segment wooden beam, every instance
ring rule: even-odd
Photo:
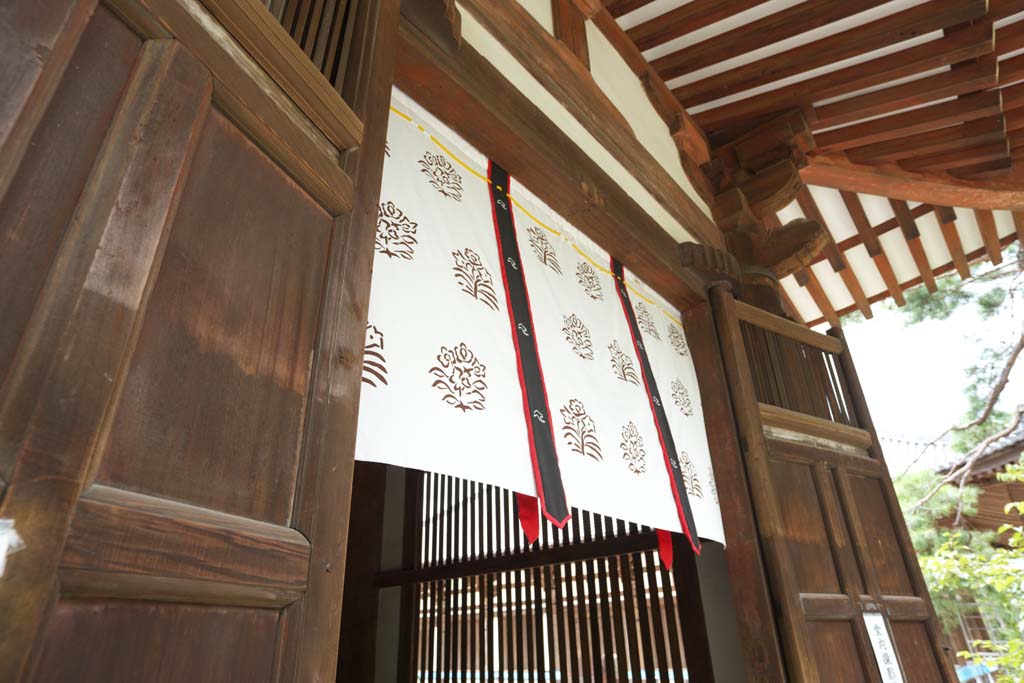
[[[967,279],[971,277],[969,266],[958,233],[955,221],[955,212],[950,207],[935,207],[934,211],[945,242],[957,271],[962,279]]]
[[[931,105],[816,134],[815,138],[819,150],[827,152],[855,147],[920,133],[950,125],[1001,114],[1001,95],[997,90],[975,94],[954,100]]]
[[[1004,116],[1005,120],[1005,129],[1008,132],[1024,129],[1024,108],[1019,108],[1006,112]]]
[[[738,55],[742,55],[845,18],[877,5],[877,0],[845,0],[839,3],[832,0],[808,0],[691,45],[652,61],[652,65],[662,78],[668,80],[727,60]],[[646,41],[638,44],[643,51],[660,43]],[[664,37],[670,34],[661,31],[657,36]]]
[[[862,25],[724,72],[681,87],[681,100],[686,107],[707,103],[770,82],[794,76],[901,42],[909,36],[922,35],[982,18],[987,14],[987,0],[934,0]]]
[[[1005,123],[1003,116],[993,116],[905,137],[862,146],[846,150],[846,155],[851,162],[859,164],[874,164],[960,149],[1003,139]]]
[[[677,255],[678,243],[595,162],[508,81],[498,69],[466,43],[454,55],[447,52],[404,20],[400,27],[394,83],[446,123],[487,157],[495,160],[559,214],[580,225],[590,238],[622,261],[660,293],[682,309],[702,299],[703,283],[682,268]]]
[[[990,0],[989,5],[989,18],[994,22],[1024,11],[1024,7],[1021,3],[1021,0]]]
[[[908,78],[927,71],[962,62],[990,53],[993,49],[994,33],[990,22],[979,22],[973,25],[958,28],[935,40],[811,78],[714,108],[695,115],[697,121],[705,131],[712,132],[733,124],[751,121],[759,116],[884,85],[898,79]],[[686,86],[673,90],[678,97],[684,97]]]
[[[589,71],[590,67],[589,54],[586,33],[586,18],[573,0],[552,0],[552,11],[555,37],[563,43],[580,61]]]
[[[986,143],[938,153],[929,154],[902,159],[898,162],[900,166],[910,171],[936,171],[956,169],[981,163],[1007,158],[1011,152],[1007,138],[1003,137],[998,140]]]
[[[589,72],[562,43],[549,34],[519,3],[484,0],[465,0],[459,6],[471,13],[587,130],[614,157],[641,183],[667,212],[704,244],[724,249],[723,237],[712,221],[637,139],[627,121],[596,83]]]
[[[930,293],[936,291],[936,283],[929,263],[921,243],[919,230],[906,202],[890,198],[889,201],[922,279]]]
[[[814,108],[817,119],[812,125],[812,130],[821,130],[867,118],[945,98],[957,96],[994,87],[998,79],[996,64],[993,59],[970,64],[961,68],[899,84]]]
[[[912,173],[894,166],[872,166],[855,164],[836,154],[814,154],[808,156],[809,164],[800,171],[804,183],[884,196],[889,196],[936,205],[994,209],[1024,209],[1024,187],[1017,183],[995,179],[977,180],[954,178],[946,174],[930,173]]]
[[[974,212],[976,220],[983,242],[985,250],[991,262],[997,265],[1002,262],[1002,253],[999,238],[992,211],[976,209]]]
[[[824,317],[833,327],[840,327],[839,317],[820,284],[812,269],[808,267],[794,274],[798,283],[807,290]]]
[[[763,3],[768,0],[694,0],[690,2],[629,29],[627,33],[640,50],[644,50],[693,32]],[[609,6],[613,16],[622,16],[616,13],[617,9]]]
[[[589,19],[596,15],[598,12],[603,11],[604,7],[602,0],[572,0],[573,3],[585,19]]]
[[[995,54],[998,57],[1019,50],[1024,49],[1024,21],[1018,21],[997,29],[996,33]],[[991,2],[990,4],[990,16],[991,14]]]
[[[680,159],[687,176],[707,203],[713,204],[714,193],[707,177],[699,166],[710,159],[708,140],[700,128],[650,65],[609,12],[605,10],[594,15],[593,22],[640,80],[652,105],[667,125],[679,151]]]

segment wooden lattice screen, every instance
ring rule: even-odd
[[[382,585],[409,584],[413,593],[410,605],[415,614],[410,647],[418,681],[475,680],[524,681],[535,680],[592,681],[682,681],[689,680],[682,635],[686,617],[681,611],[685,593],[698,590],[693,581],[680,581],[679,570],[665,571],[656,553],[657,537],[651,529],[574,509],[572,521],[562,531],[543,523],[541,539],[529,549],[519,528],[514,496],[507,490],[442,475],[423,474],[417,489],[419,552],[414,569],[381,575]],[[688,586],[677,593],[676,584]]]

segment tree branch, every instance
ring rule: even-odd
[[[1024,415],[1024,406],[1018,406],[1011,422],[1005,429],[991,435],[982,441],[963,458],[960,462],[953,466],[934,488],[911,507],[911,513],[927,503],[942,487],[955,481],[959,480],[959,499],[955,524],[959,523],[962,511],[963,489],[978,460],[992,443],[1011,434],[1020,424]]]

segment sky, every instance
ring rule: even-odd
[[[908,456],[898,452],[902,447],[892,440],[928,443],[951,425],[961,422],[968,407],[964,389],[968,384],[966,370],[976,363],[982,348],[1014,341],[1021,328],[1024,307],[1019,301],[1013,306],[1005,307],[1002,314],[986,320],[982,319],[973,303],[960,306],[947,320],[928,320],[915,324],[907,324],[905,315],[892,305],[873,305],[873,319],[856,322],[844,318],[844,330],[878,434],[891,469]],[[1012,375],[1000,407],[1010,408],[1024,401],[1024,372],[1019,365]],[[982,292],[990,286],[977,285],[975,291]],[[920,448],[905,447],[917,453]]]

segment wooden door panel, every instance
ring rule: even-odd
[[[99,481],[256,519],[287,525],[291,512],[299,454],[299,438],[326,259],[331,218],[220,113],[212,111],[200,135],[147,314],[98,474]]]
[[[848,512],[851,516],[856,516],[865,532],[864,545],[860,550],[860,555],[870,566],[881,593],[887,595],[915,595],[895,530],[895,525],[880,480],[851,475],[849,479],[852,503]]]
[[[779,504],[782,531],[794,560],[794,571],[798,589],[803,593],[841,593],[840,583],[834,560],[829,550],[829,540],[819,496],[810,465],[772,459],[771,464],[772,479],[777,486],[783,487],[787,495],[780,497]]]
[[[848,621],[818,621],[808,631],[810,635],[811,649],[818,665],[818,670],[822,682],[837,683],[863,683],[869,679],[859,658],[844,656],[848,653],[858,651],[857,639],[855,635],[854,625]]]
[[[932,642],[924,621],[904,622],[893,620],[890,625],[894,642],[901,656],[906,683],[930,683],[943,680],[932,652]]]
[[[172,682],[207,683],[257,683],[270,680],[279,614],[274,610],[179,605],[163,603],[96,600],[61,600],[49,621],[35,680],[39,683],[142,683]]]
[[[8,374],[13,357],[23,336],[73,212],[120,100],[123,89],[140,50],[141,40],[106,10],[99,8],[84,34],[29,145],[30,152],[13,175],[9,189],[0,202],[0,271],[3,275],[0,292],[0,386]],[[0,448],[0,476],[8,480],[15,451]],[[75,76],[83,73],[94,74],[89,80]]]

